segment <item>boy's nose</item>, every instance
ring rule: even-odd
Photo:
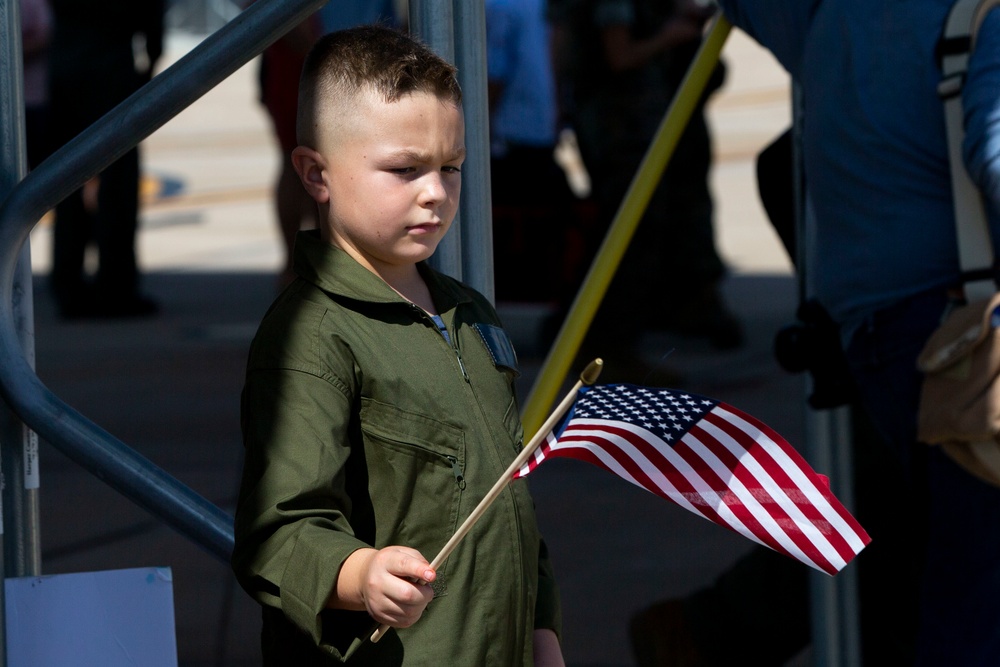
[[[436,204],[444,201],[447,197],[447,191],[443,182],[441,175],[437,173],[433,173],[427,175],[421,191],[421,203],[430,204]]]

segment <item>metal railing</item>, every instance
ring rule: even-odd
[[[323,0],[260,0],[239,14],[178,61],[25,176],[25,155],[20,30],[17,0],[0,0],[0,52],[4,56],[0,70],[0,141],[3,153],[0,204],[0,393],[16,423],[6,431],[22,433],[27,443],[37,443],[36,434],[101,480],[216,557],[228,562],[234,542],[232,517],[61,400],[43,384],[34,371],[33,322],[28,233],[50,208],[95,176],[327,2]],[[453,63],[457,52],[467,115],[475,120],[465,142],[470,146],[464,197],[458,216],[468,219],[466,242],[437,260],[438,268],[459,278],[463,274],[462,257],[466,256],[465,280],[488,295],[492,294],[492,246],[489,191],[488,132],[484,41],[485,13],[482,2],[458,2],[457,28],[452,17],[452,0],[411,0],[410,14],[426,17],[422,25],[410,29]],[[10,484],[12,472],[19,480],[23,472],[23,456],[10,457],[5,443],[3,470]],[[2,590],[0,586],[0,667],[6,663]],[[23,483],[14,489],[15,511],[23,515]],[[8,569],[0,552],[0,578]],[[40,574],[40,563],[34,563],[32,574]]]
[[[15,290],[15,272],[30,231],[47,210],[96,175],[322,5],[324,0],[261,0],[234,19],[64,147],[55,152],[12,189],[0,207],[0,394],[11,409],[41,437],[100,479],[217,557],[227,560],[233,547],[232,518],[61,400],[42,384],[23,353],[14,303],[22,298]],[[14,0],[0,0],[1,7]]]
[[[261,0],[248,8],[35,169],[9,192],[0,209],[0,393],[13,411],[40,436],[93,474],[216,556],[227,560],[233,544],[232,518],[58,398],[40,381],[20,346],[15,308],[15,270],[31,229],[47,210],[163,125],[323,4],[325,0]],[[456,38],[450,12],[440,11],[450,0],[415,2],[411,13],[427,17],[425,26],[414,26],[438,52],[453,60],[456,49],[467,64],[463,69],[467,114],[485,115],[485,56],[477,40]],[[467,252],[475,286],[492,293],[492,245],[480,240],[490,238],[489,209],[488,129],[485,120],[468,143],[477,142],[478,163],[470,168],[479,185],[467,184],[465,216],[477,222],[467,235],[476,245]],[[465,27],[473,36],[485,33],[485,21],[482,3],[473,3],[457,11]],[[452,259],[438,268],[461,277],[461,245]],[[442,50],[442,34],[451,46]],[[12,0],[0,0],[1,9]]]

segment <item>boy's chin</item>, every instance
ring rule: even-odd
[[[420,249],[414,251],[413,256],[415,262],[428,260],[432,256],[433,256],[441,242],[440,238],[429,240],[419,242]]]

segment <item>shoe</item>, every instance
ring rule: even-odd
[[[630,621],[629,633],[637,667],[709,667],[710,663],[702,656],[695,644],[693,636],[684,618],[682,601],[678,599],[659,602],[635,614]]]

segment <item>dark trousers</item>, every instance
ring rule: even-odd
[[[53,248],[52,288],[60,306],[69,307],[85,298],[85,292],[89,289],[84,270],[85,251],[91,240],[95,242],[99,258],[94,288],[97,300],[111,302],[126,300],[135,296],[137,289],[137,275],[135,244],[138,210],[139,154],[134,148],[100,174],[96,210],[90,211],[85,207],[82,189],[74,192],[56,206]]]
[[[505,155],[491,158],[491,178],[495,281],[496,295],[498,300],[533,302],[562,302],[574,288],[582,258],[582,239],[573,220],[577,204],[564,173],[553,157],[554,146],[509,145]]]
[[[898,465],[914,491],[908,496],[884,499],[902,517],[915,517],[925,529],[926,545],[916,544],[910,560],[924,565],[915,584],[919,594],[919,623],[916,635],[916,665],[994,665],[1000,653],[1000,524],[1000,490],[970,475],[939,450],[916,442],[916,418],[921,378],[914,361],[926,340],[939,323],[948,299],[943,289],[924,293],[867,318],[849,339],[846,350],[862,399],[874,423],[892,447]]]
[[[100,307],[114,307],[135,298],[138,290],[135,245],[138,216],[139,179],[139,154],[137,148],[129,151],[100,174],[96,206],[91,211],[85,206],[82,189],[74,192],[55,207],[55,218],[51,286],[58,305],[65,312],[83,308],[88,301]],[[92,52],[93,62],[78,62],[72,50],[66,53],[54,48],[51,58],[49,121],[52,150],[65,145],[140,87],[142,81],[133,68],[131,42],[109,43],[97,57]],[[98,252],[99,265],[92,285],[84,269],[85,250],[92,243]]]

